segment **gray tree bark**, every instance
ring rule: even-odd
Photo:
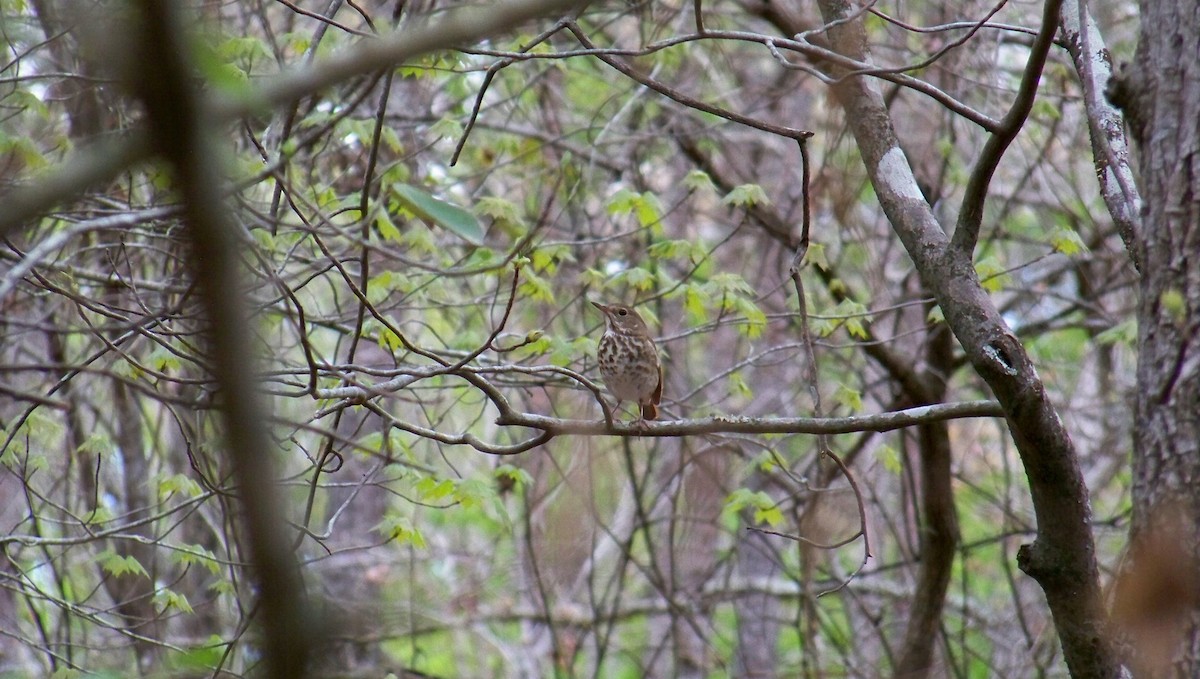
[[[1134,62],[1114,83],[1112,98],[1124,111],[1139,149],[1138,162],[1145,205],[1142,214],[1144,230],[1138,253],[1143,274],[1140,282],[1137,393],[1134,439],[1131,542],[1129,563],[1118,586],[1115,614],[1132,647],[1131,664],[1139,676],[1198,676],[1200,672],[1200,6],[1193,0],[1142,0],[1139,45]]]

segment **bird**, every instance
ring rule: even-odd
[[[593,301],[591,303],[606,316],[606,329],[598,344],[597,355],[601,375],[607,388],[617,399],[617,408],[625,400],[635,401],[640,408],[641,421],[657,419],[663,388],[663,374],[657,349],[645,322],[633,308],[619,304],[606,305]]]

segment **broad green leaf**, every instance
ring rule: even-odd
[[[876,455],[887,471],[895,475],[899,475],[902,469],[900,457],[898,450],[890,445],[882,444],[876,451]]]
[[[824,271],[829,270],[829,264],[827,258],[825,245],[818,243],[810,243],[810,244],[805,256],[807,261]]]
[[[482,243],[484,234],[480,223],[471,212],[450,202],[437,198],[409,184],[394,183],[392,189],[398,201],[414,214],[429,223],[436,224],[447,229],[471,243],[478,245]]]
[[[453,139],[457,139],[462,136],[464,130],[462,124],[453,118],[443,117],[429,128],[429,134],[434,137]]]
[[[716,188],[712,181],[711,177],[705,172],[697,169],[693,169],[684,178],[683,183],[686,188],[692,191],[706,191],[716,193]]]
[[[227,644],[217,635],[211,635],[206,644],[196,646],[171,653],[167,658],[167,663],[170,667],[188,670],[210,670],[218,664],[224,655],[224,649]]]
[[[237,66],[228,62],[220,52],[220,48],[216,49],[201,42],[197,42],[194,51],[194,62],[200,74],[208,83],[212,87],[236,98],[243,98],[252,94],[247,73]]]
[[[109,548],[97,555],[96,560],[104,571],[116,576],[132,574],[149,577],[147,572],[137,559],[132,556],[122,557]]]
[[[705,303],[706,296],[700,286],[693,284],[687,284],[684,289],[684,308],[690,322],[694,324],[701,324],[707,322],[708,315]]]
[[[738,297],[734,302],[737,309],[746,319],[746,324],[739,326],[739,330],[748,338],[752,339],[760,337],[766,326],[766,316],[759,306],[748,298]]]
[[[739,511],[753,502],[754,496],[754,492],[746,488],[738,488],[729,495],[725,501],[725,510],[732,511]]]
[[[443,499],[448,497],[456,490],[453,481],[449,479],[439,479],[432,477],[425,477],[416,484],[415,488],[422,500],[434,501]]]
[[[541,246],[532,251],[530,257],[531,264],[536,271],[552,275],[557,271],[559,263],[566,261],[570,262],[575,261],[575,257],[570,246],[563,244],[558,245],[549,245]]]
[[[533,483],[533,478],[526,470],[515,467],[509,464],[502,464],[493,470],[493,476],[498,479],[503,478],[507,478],[512,479],[518,486],[527,487]]]
[[[466,509],[472,509],[481,507],[484,501],[492,499],[495,495],[494,487],[478,479],[465,479],[455,484],[454,498]]]
[[[643,227],[658,223],[662,217],[661,205],[657,197],[653,194],[648,192],[640,193],[625,189],[621,189],[608,201],[607,210],[609,214],[616,215],[633,214]]]
[[[527,272],[522,275],[519,287],[519,294],[531,300],[553,304],[555,300],[553,290],[549,281],[531,272]]]
[[[390,539],[395,540],[401,544],[410,544],[422,550],[427,546],[421,532],[414,528],[409,518],[393,515],[387,515],[374,529]]]
[[[1005,267],[993,256],[987,256],[976,263],[975,268],[978,276],[983,287],[990,292],[998,292],[1011,282],[1011,276],[1005,271]]]
[[[1163,292],[1160,297],[1160,302],[1161,306],[1172,318],[1177,324],[1181,324],[1186,321],[1187,311],[1187,306],[1186,301],[1182,293],[1177,289],[1172,288]]]
[[[654,243],[648,249],[649,256],[654,259],[667,259],[685,257],[690,257],[694,247],[692,241],[684,239],[667,240]]]
[[[524,223],[519,207],[513,202],[497,196],[487,196],[479,200],[476,204],[475,209],[478,214],[490,217],[496,220],[510,223],[516,225],[523,225]]]
[[[650,289],[654,286],[655,280],[653,273],[641,267],[634,267],[622,271],[612,278],[615,283],[627,285],[637,290],[645,291]]]
[[[844,326],[850,335],[858,339],[865,339],[868,335],[866,328],[869,319],[866,306],[851,299],[845,299],[840,302],[830,311],[829,315],[837,318],[837,323]]]
[[[400,336],[387,327],[380,327],[378,341],[380,347],[393,353],[403,348],[403,343]]]
[[[1080,237],[1074,230],[1060,226],[1055,228],[1050,235],[1050,242],[1056,251],[1066,255],[1072,255],[1082,253],[1088,250],[1086,245]]]
[[[853,412],[861,411],[862,407],[862,397],[860,392],[840,383],[833,397],[836,402],[846,407]]]
[[[765,523],[773,527],[781,524],[784,518],[782,512],[776,505],[772,507],[760,507],[756,509],[754,516],[755,522],[760,524]]]
[[[200,545],[194,544],[180,545],[180,549],[171,552],[172,561],[184,565],[198,564],[202,566],[214,575],[219,575],[223,567],[212,552]]]
[[[98,526],[102,525],[114,519],[114,515],[108,507],[101,505],[96,508],[87,516],[86,521],[89,525]]]
[[[386,210],[380,210],[375,219],[375,225],[381,237],[388,241],[400,242],[402,234],[391,218]]]
[[[711,277],[705,286],[708,291],[716,297],[728,295],[735,295],[754,296],[755,292],[752,286],[740,275],[733,273],[720,273]]]
[[[178,473],[171,476],[160,479],[158,483],[158,495],[161,500],[175,494],[180,494],[186,497],[197,497],[203,493],[202,487],[195,481],[183,473]]]
[[[762,186],[755,184],[744,184],[734,188],[722,199],[722,203],[730,205],[746,207],[757,205],[769,205],[770,201]]]
[[[160,613],[172,608],[185,613],[192,613],[193,610],[187,598],[184,594],[165,588],[155,593],[153,598],[153,602],[156,608]]]
[[[740,371],[734,371],[728,376],[729,393],[746,397],[750,397],[754,394]]]

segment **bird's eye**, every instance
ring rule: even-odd
[[[628,315],[628,311],[624,309],[619,309],[617,313],[621,316],[626,316]]]

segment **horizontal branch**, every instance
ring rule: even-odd
[[[661,437],[714,434],[841,434],[871,431],[884,432],[915,425],[955,419],[1004,416],[1000,405],[993,401],[969,401],[915,407],[904,410],[857,416],[818,418],[811,417],[765,418],[720,415],[704,418],[646,422],[615,422],[610,425],[604,421],[564,419],[524,413],[503,414],[496,422],[502,426],[522,426],[541,430],[552,435],[595,435]]]

